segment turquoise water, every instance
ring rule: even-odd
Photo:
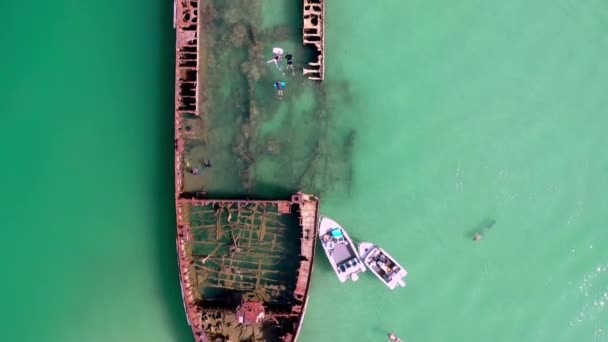
[[[319,252],[301,341],[384,341],[386,331],[395,329],[407,341],[608,341],[608,256],[603,245],[608,239],[604,194],[608,190],[605,127],[608,101],[604,89],[608,81],[606,23],[608,8],[602,1],[512,1],[506,2],[386,1],[380,6],[357,0],[334,0],[327,3],[327,80],[321,88],[298,79],[288,81],[285,98],[279,102],[264,82],[280,76],[267,68],[255,84],[254,98],[262,109],[245,146],[257,162],[247,169],[233,148],[240,135],[232,123],[246,111],[209,113],[209,151],[200,152],[221,156],[199,185],[218,192],[271,195],[299,189],[322,191],[322,212],[346,226],[354,239],[377,242],[409,268],[408,287],[390,293],[369,272],[356,283],[339,284]],[[180,299],[175,262],[172,162],[173,40],[171,2],[105,2],[91,5],[62,1],[38,6],[16,3],[3,6],[2,102],[3,207],[0,217],[5,233],[0,255],[5,276],[1,286],[3,311],[1,341],[191,341]],[[283,0],[261,1],[264,14],[253,18],[254,24],[281,35],[284,48],[299,48],[292,30],[296,13]],[[479,243],[471,242],[471,236],[487,219],[497,222]],[[230,99],[230,89],[239,90],[233,77],[216,86]],[[264,55],[277,42],[264,35]]]
[[[608,258],[601,242],[608,241],[602,195],[608,185],[604,176],[608,160],[601,150],[606,140],[601,123],[605,121],[606,99],[602,90],[608,71],[595,57],[608,47],[607,41],[598,30],[607,14],[605,5],[577,4],[571,2],[511,1],[506,3],[454,2],[388,2],[383,6],[329,4],[328,80],[350,82],[358,110],[338,114],[358,128],[353,165],[355,175],[351,194],[325,201],[323,211],[342,220],[357,239],[372,239],[393,253],[409,267],[409,287],[398,293],[383,292],[370,276],[348,289],[350,297],[363,299],[350,305],[352,321],[340,323],[327,319],[305,331],[304,338],[312,339],[336,323],[343,326],[335,340],[374,340],[381,330],[396,329],[408,341],[485,340],[513,341],[607,341]],[[340,314],[342,308],[321,304],[340,290],[330,287],[331,276],[316,275],[315,284],[331,293],[311,297],[311,308],[323,307],[325,318]],[[477,245],[469,240],[476,226],[486,219],[496,219],[496,225]],[[339,30],[349,36],[330,34]],[[379,25],[380,18],[392,26]]]

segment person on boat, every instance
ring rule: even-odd
[[[392,342],[405,342],[405,341],[396,336],[394,332],[390,332],[386,335],[388,335],[388,340]]]
[[[285,88],[286,84],[285,82],[279,81],[274,83],[274,86],[277,90],[277,92],[280,98],[281,97],[283,96],[283,89]]]
[[[293,56],[291,53],[287,53],[285,57],[287,65],[285,70],[291,70],[292,72],[292,76],[295,76],[295,71],[293,65]]]

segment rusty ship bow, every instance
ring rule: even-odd
[[[188,321],[192,328],[197,342],[216,341],[296,341],[304,316],[313,261],[316,236],[315,224],[317,220],[318,202],[314,196],[299,193],[284,201],[217,200],[205,199],[177,199],[178,228],[177,246],[182,290]]]

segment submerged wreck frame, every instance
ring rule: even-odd
[[[197,342],[208,342],[210,337],[236,341],[243,336],[248,337],[239,340],[295,342],[305,313],[313,264],[319,201],[314,197],[299,192],[288,201],[217,200],[211,199],[177,199],[177,245],[181,287],[187,318]],[[261,319],[249,323],[246,314],[238,314],[244,306],[258,307],[262,305]],[[281,238],[295,233],[299,236],[299,245],[293,245]],[[295,227],[281,222],[281,217],[298,219]]]

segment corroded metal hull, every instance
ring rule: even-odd
[[[288,201],[268,201],[189,199],[176,200],[178,229],[177,244],[181,286],[187,318],[197,342],[212,341],[296,341],[305,313],[314,257],[319,201],[314,197],[299,192]],[[248,318],[248,314],[253,314],[253,318]]]
[[[303,0],[303,44],[313,46],[316,51],[317,56],[316,60],[310,62],[303,68],[303,74],[312,80],[323,81],[325,74],[325,0]]]
[[[175,110],[175,193],[177,224],[177,244],[180,284],[186,316],[196,342],[237,341],[296,341],[304,318],[314,258],[314,250],[317,239],[318,198],[298,192],[286,200],[270,201],[231,200],[207,198],[204,192],[184,192],[184,174],[187,170],[184,155],[186,142],[194,138],[183,122],[185,117],[199,116],[199,75],[201,71],[200,26],[203,18],[199,18],[201,0],[176,0],[174,7],[174,26],[176,30]]]

